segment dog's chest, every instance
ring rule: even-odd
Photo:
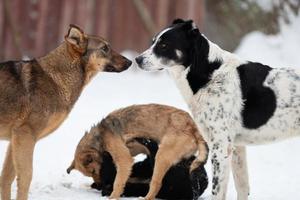
[[[232,128],[239,126],[241,115],[240,117],[240,113],[242,105],[242,101],[240,87],[237,72],[231,72],[233,73],[220,74],[214,79],[205,87],[199,90],[191,99],[189,106],[198,125],[200,129],[206,140],[210,140],[216,136],[225,137],[221,134],[225,132],[227,133],[230,132]]]

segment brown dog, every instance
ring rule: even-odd
[[[75,158],[68,170],[69,173],[72,169],[77,169],[85,175],[93,177],[96,182],[102,181],[98,180],[103,152],[106,151],[110,153],[113,159],[117,169],[117,173],[113,187],[113,191],[110,198],[118,199],[122,193],[125,185],[131,172],[133,161],[129,146],[134,140],[134,138],[149,138],[159,143],[159,148],[156,156],[154,169],[149,191],[145,198],[149,200],[154,199],[160,189],[162,182],[164,176],[171,166],[176,164],[184,158],[187,158],[199,151],[197,157],[193,162],[190,169],[191,171],[207,161],[208,150],[205,142],[199,132],[193,120],[187,112],[177,109],[173,107],[155,104],[149,104],[147,105],[136,105],[117,110],[110,114],[97,125],[91,128],[90,132],[85,134],[78,145],[75,154]]]
[[[0,64],[0,139],[10,140],[10,142],[3,168],[2,176],[1,197],[2,200],[10,200],[11,185],[15,177],[17,177],[17,200],[27,200],[28,196],[28,192],[32,177],[32,159],[35,143],[55,130],[66,118],[84,87],[99,71],[110,71],[120,72],[127,69],[131,64],[129,60],[112,50],[107,41],[102,38],[85,34],[81,29],[71,24],[63,43],[57,48],[45,56],[29,61],[11,61]]]

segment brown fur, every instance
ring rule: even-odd
[[[71,24],[69,30],[65,37],[65,41],[58,47],[45,56],[29,61],[11,61],[0,64],[0,139],[10,140],[10,142],[3,168],[1,180],[1,200],[10,200],[11,192],[11,184],[15,177],[17,177],[17,200],[27,200],[29,187],[32,177],[32,159],[35,143],[40,139],[48,135],[58,128],[68,115],[84,87],[99,71],[114,71],[119,72],[125,70],[130,66],[131,62],[111,49],[107,41],[99,37],[87,35],[79,28]]]
[[[117,173],[112,193],[110,198],[118,199],[122,193],[131,171],[133,163],[132,156],[129,150],[134,147],[127,145],[136,138],[149,138],[159,143],[159,148],[155,160],[154,171],[146,199],[154,199],[158,192],[161,186],[162,180],[165,174],[171,166],[177,164],[181,159],[190,157],[193,154],[199,151],[198,155],[191,166],[191,170],[206,162],[208,151],[206,144],[189,114],[186,112],[173,107],[155,104],[150,104],[146,105],[135,105],[114,111],[110,114],[97,125],[91,128],[90,132],[83,137],[77,147],[74,160],[68,170],[69,173],[72,169],[77,169],[87,176],[93,177],[97,183],[99,176],[101,161],[101,156],[105,150],[111,154],[117,169]]]

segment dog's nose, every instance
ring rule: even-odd
[[[126,67],[130,67],[132,63],[132,61],[131,60],[127,60],[126,63]]]
[[[139,65],[141,65],[143,61],[143,57],[141,56],[139,56],[135,58],[136,63]]]

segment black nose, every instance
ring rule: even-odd
[[[139,56],[135,58],[136,62],[138,65],[142,64],[143,60],[143,57],[141,56]]]
[[[130,67],[132,63],[132,61],[131,60],[127,60],[126,65],[126,67]]]

